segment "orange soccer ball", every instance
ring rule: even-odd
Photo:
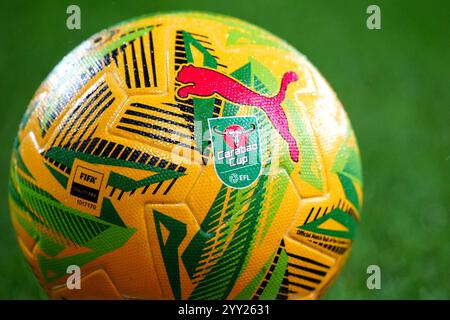
[[[10,213],[21,249],[43,287],[51,298],[80,299],[291,299],[320,297],[340,270],[349,252],[360,216],[362,197],[361,168],[356,140],[345,111],[330,86],[306,58],[285,42],[261,29],[236,19],[215,15],[188,12],[156,15],[129,21],[96,34],[67,55],[42,84],[32,100],[21,124],[12,156],[10,182]],[[81,289],[74,289],[67,285],[72,271],[79,268]]]

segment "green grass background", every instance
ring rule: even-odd
[[[449,175],[450,155],[449,125],[450,117],[450,78],[449,1],[373,1],[275,0],[155,1],[1,1],[0,8],[0,182],[1,205],[0,210],[0,298],[7,299],[45,298],[28,269],[18,249],[10,223],[7,205],[7,182],[10,150],[19,121],[34,91],[56,63],[80,42],[101,29],[132,17],[163,10],[199,10],[217,12],[242,18],[265,28],[290,42],[310,59],[330,82],[345,106],[357,134],[362,155],[365,184],[365,203],[362,221],[352,254],[342,273],[325,297],[329,299],[450,299]],[[82,14],[82,29],[77,31],[66,30],[66,7],[71,4],[79,4]],[[379,4],[382,12],[382,30],[367,30],[366,25],[368,4]],[[367,265],[378,264],[382,272],[382,290],[367,290]]]

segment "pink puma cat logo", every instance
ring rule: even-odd
[[[267,115],[273,125],[288,144],[291,158],[293,161],[298,162],[299,156],[299,152],[296,141],[289,130],[287,118],[281,106],[281,104],[285,98],[286,91],[289,84],[298,80],[297,74],[291,71],[284,74],[278,94],[272,97],[265,96],[251,90],[236,80],[228,76],[211,69],[190,65],[182,67],[178,73],[176,80],[186,85],[178,90],[178,96],[182,98],[186,98],[190,95],[201,97],[209,97],[217,94],[233,103],[261,108]]]

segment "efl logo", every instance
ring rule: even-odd
[[[94,203],[98,202],[101,187],[104,175],[101,173],[81,166],[77,166],[71,189],[70,194],[77,197]]]
[[[252,116],[237,116],[235,117],[228,117],[212,118],[208,119],[211,135],[213,154],[213,159],[215,171],[219,179],[226,185],[233,188],[240,189],[248,187],[256,181],[261,173],[262,166],[260,141],[256,117]]]

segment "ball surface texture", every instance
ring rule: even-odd
[[[313,299],[321,296],[340,271],[349,253],[360,216],[362,201],[362,178],[358,147],[348,117],[331,87],[306,58],[285,42],[264,30],[234,18],[194,12],[181,12],[149,16],[128,21],[98,33],[77,47],[60,62],[38,89],[22,120],[12,154],[9,188],[10,214],[20,247],[39,282],[51,298],[78,299]],[[77,283],[77,274],[82,288],[71,290]]]

